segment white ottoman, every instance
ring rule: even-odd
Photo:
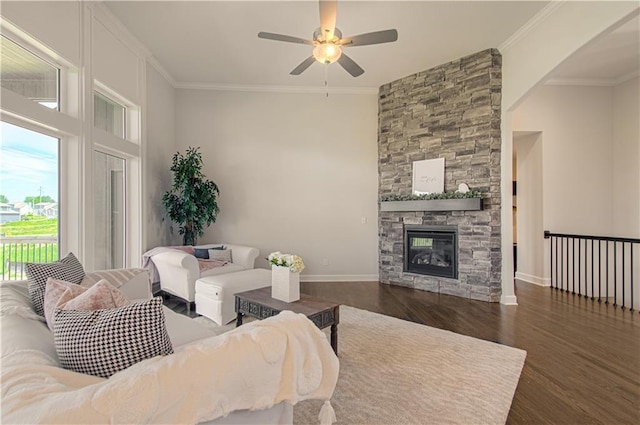
[[[236,318],[235,307],[235,299],[234,294],[245,291],[271,286],[271,270],[263,269],[251,269],[249,270],[241,271],[219,275],[209,276],[197,280],[195,286],[195,295],[196,313],[205,316],[220,325],[224,325]]]

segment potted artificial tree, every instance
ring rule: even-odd
[[[179,225],[179,232],[183,237],[183,245],[196,245],[198,237],[204,234],[203,229],[216,221],[216,217],[219,210],[217,203],[217,197],[219,193],[219,189],[213,181],[207,180],[202,171],[202,156],[198,148],[189,147],[184,155],[178,152],[173,156],[171,170],[174,175],[172,189],[164,194],[162,200],[166,214],[171,220]]]

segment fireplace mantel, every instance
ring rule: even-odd
[[[398,201],[382,201],[380,205],[380,211],[386,211],[396,212],[411,211],[477,211],[483,209],[483,202],[482,198],[463,198],[459,199],[446,199],[424,200]]]

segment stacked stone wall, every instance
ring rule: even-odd
[[[392,82],[381,87],[379,93],[379,124],[378,139],[379,161],[379,196],[391,194],[410,194],[412,190],[412,165],[414,161],[438,158],[445,158],[445,191],[455,191],[460,183],[466,183],[471,189],[483,192],[484,206],[483,211],[417,212],[379,212],[379,274],[380,282],[487,301],[499,301],[501,292],[500,167],[501,143],[500,121],[501,107],[501,57],[497,49],[489,49]],[[403,228],[407,224],[458,226],[458,279],[443,278],[403,272]]]

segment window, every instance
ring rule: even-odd
[[[0,40],[1,62],[1,84],[2,88],[15,92],[51,109],[59,109],[59,69],[1,35]]]
[[[94,126],[110,133],[120,138],[126,139],[125,117],[126,115],[126,108],[122,105],[95,91],[94,96]]]
[[[124,268],[125,262],[125,159],[95,151],[94,156],[94,215],[95,219],[94,250],[94,267],[99,270],[119,268]]]
[[[80,43],[77,57],[72,49],[58,50],[60,39],[38,41],[15,23],[2,21],[0,41],[0,72],[2,128],[0,190],[0,209],[3,222],[17,217],[22,220],[9,223],[0,222],[0,278],[20,279],[25,261],[51,261],[69,252],[75,253],[88,270],[134,266],[139,264],[143,232],[141,220],[142,199],[141,186],[141,98],[134,92],[129,99],[118,91],[121,81],[134,79],[144,87],[144,70],[131,71],[112,80],[116,87],[111,87],[95,79],[91,62],[95,35],[90,24],[99,11],[90,10],[91,21],[80,13]],[[40,224],[38,229],[24,230],[24,216],[12,210],[19,208],[22,212],[32,210],[29,225]],[[48,165],[35,159],[44,145],[51,150]],[[137,49],[133,49],[116,34],[108,33],[126,50],[141,58]],[[14,245],[5,246],[5,238],[17,236],[30,239],[26,242],[10,241]],[[34,185],[15,196],[12,191],[28,181]],[[120,57],[118,52],[111,53],[107,50],[101,52],[104,58],[116,60]],[[19,163],[16,153],[32,155]],[[18,205],[31,195],[33,205]],[[34,246],[36,237],[42,245]],[[20,132],[20,137],[8,136]]]
[[[0,278],[4,280],[25,278],[24,263],[29,262],[45,262],[57,260],[59,255],[58,245],[59,199],[58,189],[59,157],[59,139],[4,122],[0,122],[1,139],[0,150],[0,226]]]
[[[105,131],[92,131],[93,151],[93,223],[94,234],[93,247],[93,265],[95,269],[123,268],[133,263],[129,254],[136,252],[138,245],[135,240],[139,235],[139,225],[136,221],[139,213],[139,181],[136,177],[139,167],[139,145],[129,140],[138,138],[134,130],[139,120],[139,107],[128,101],[116,91],[94,80],[94,128]]]

